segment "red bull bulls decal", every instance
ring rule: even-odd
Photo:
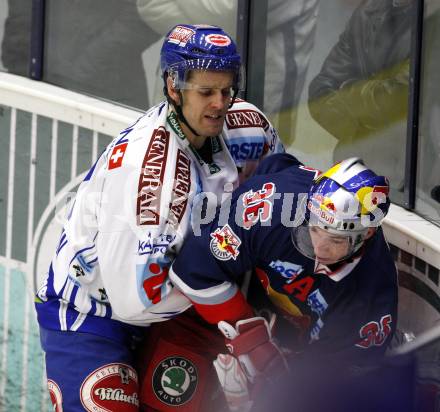
[[[224,261],[232,259],[236,260],[239,253],[239,247],[241,244],[241,240],[232,230],[229,225],[225,225],[220,229],[216,229],[215,232],[210,234],[211,238],[210,249],[213,255],[218,259]]]

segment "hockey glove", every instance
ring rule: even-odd
[[[257,393],[266,380],[285,372],[288,368],[285,360],[279,348],[272,338],[272,330],[276,319],[274,313],[269,322],[261,316],[238,321],[235,327],[224,321],[218,322],[218,327],[226,338],[226,346],[232,355],[219,355],[214,363],[217,373],[231,411],[238,410],[246,410],[252,403],[253,394]]]
[[[272,332],[275,322],[276,317],[273,313],[269,324],[266,319],[262,317],[256,317],[238,321],[235,327],[224,321],[219,322],[218,326],[220,330],[226,338],[226,345],[231,354],[238,359],[243,370],[250,382],[254,383],[255,378],[261,374],[270,375],[271,371],[281,370],[284,371],[288,368],[285,360],[279,348],[272,338]]]

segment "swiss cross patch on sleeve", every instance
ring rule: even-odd
[[[210,249],[213,255],[218,259],[224,261],[232,259],[236,260],[239,254],[239,247],[241,244],[241,240],[232,230],[229,225],[226,225],[221,228],[217,228],[214,232],[210,234],[211,238],[210,245]]]
[[[128,143],[121,143],[123,144],[116,145],[113,149],[109,158],[108,168],[109,170],[117,168],[119,168],[122,164],[123,159]]]

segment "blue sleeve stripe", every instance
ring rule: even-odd
[[[60,241],[60,244],[56,252],[57,257],[58,255],[62,249],[68,242],[67,238],[62,244]]]
[[[92,244],[94,245],[82,249],[76,252],[76,253],[73,257],[69,263],[69,267],[71,265],[73,261],[77,258],[77,256],[88,250],[95,248],[95,244]]]
[[[91,178],[93,174],[97,164],[100,158],[104,152],[101,153],[101,154],[93,165],[89,170],[87,174],[84,179],[84,181],[89,181]]]
[[[93,267],[98,260],[98,257],[96,257],[96,258],[88,262],[88,265]]]

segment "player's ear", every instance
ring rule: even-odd
[[[376,230],[376,228],[374,227],[370,227],[367,232],[367,234],[365,238],[365,240],[369,239],[370,238],[375,234]]]
[[[169,76],[167,78],[167,88],[168,94],[173,101],[176,103],[174,104],[180,105],[180,92],[179,94],[178,89],[175,88],[174,85],[173,79]]]

